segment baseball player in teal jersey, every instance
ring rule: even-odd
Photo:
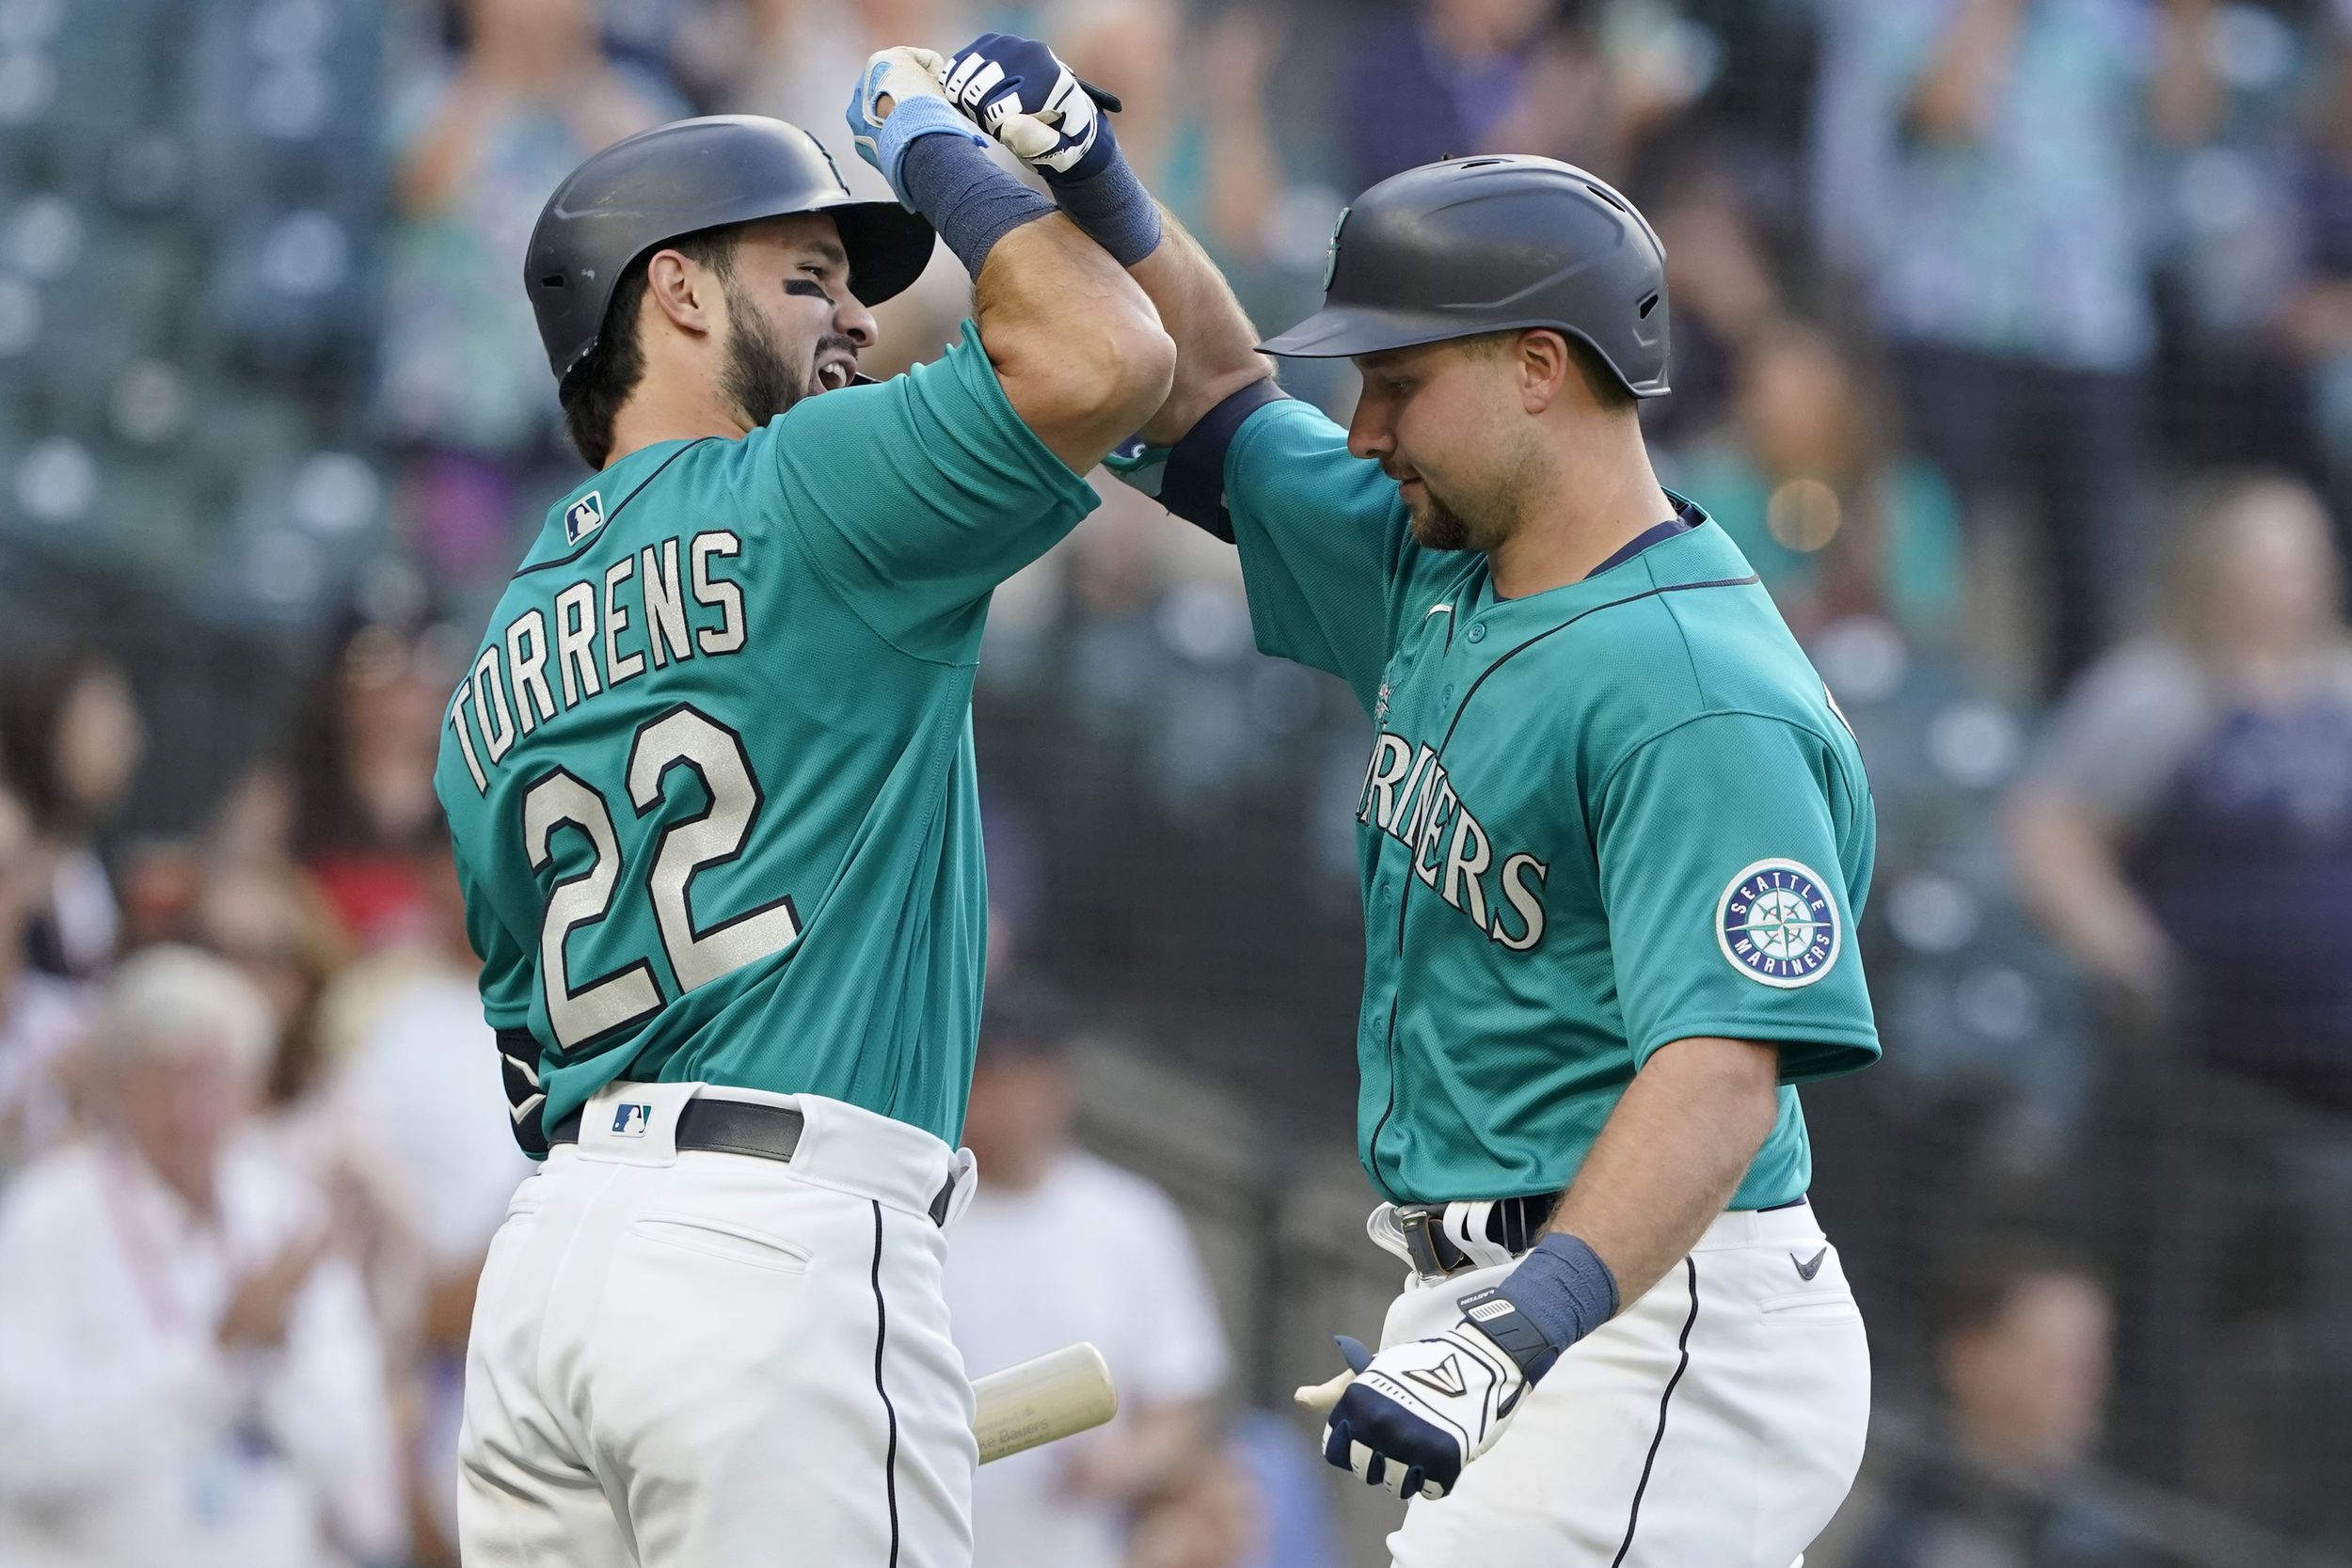
[[[980,1002],[986,906],[968,702],[990,591],[1064,535],[1094,502],[1080,475],[1164,398],[1173,351],[1138,287],[1041,198],[1012,178],[938,95],[931,59],[877,55],[851,103],[851,125],[905,205],[853,202],[816,141],[783,122],[733,117],[661,126],[594,156],[553,195],[533,236],[527,275],[576,443],[597,472],[551,506],[453,701],[437,774],[520,1139],[547,1164],[520,1188],[482,1276],[468,1370],[459,1530],[469,1565],[716,1568],[760,1562],[957,1565],[970,1560],[971,1391],[946,1331],[941,1237],[972,1177],[958,1150]],[[913,280],[931,253],[934,229],[976,276],[975,321],[944,358],[886,383],[852,385],[876,301]]]
[[[1860,1315],[1805,1198],[1811,1160],[1795,1084],[1867,1066],[1880,1053],[1853,932],[1872,864],[1873,807],[1853,738],[1738,548],[1697,505],[1658,486],[1634,414],[1665,386],[1668,309],[1660,243],[1625,198],[1582,171],[1543,158],[1478,157],[1406,171],[1361,195],[1335,232],[1324,310],[1263,350],[1356,358],[1363,391],[1347,430],[1281,394],[1222,279],[1125,169],[1093,95],[1038,43],[989,34],[951,59],[944,82],[959,107],[1044,172],[1062,207],[1141,281],[1180,348],[1172,397],[1114,466],[1172,510],[1237,545],[1259,646],[1344,679],[1376,730],[1357,802],[1366,931],[1359,1152],[1384,1201],[1370,1233],[1412,1269],[1374,1354],[1347,1341],[1352,1371],[1300,1396],[1327,1411],[1326,1458],[1414,1501],[1390,1545],[1408,1568],[1788,1568],[1837,1507],[1860,1462],[1868,1411],[1868,1356]]]

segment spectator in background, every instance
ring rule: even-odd
[[[271,1004],[278,1042],[266,1085],[266,1101],[277,1106],[294,1105],[310,1088],[320,1070],[316,1010],[326,986],[349,957],[349,942],[339,921],[312,881],[288,861],[258,857],[222,857],[205,864],[188,915],[192,942],[238,967]]]
[[[434,918],[405,942],[358,961],[336,978],[318,1009],[325,1069],[319,1121],[345,1163],[364,1171],[408,1252],[410,1298],[403,1316],[415,1379],[407,1443],[420,1556],[429,1561],[455,1561],[457,1460],[465,1352],[476,1286],[488,1248],[516,1186],[531,1170],[513,1134],[496,1037],[484,1019],[477,983],[480,965],[469,943],[455,866],[445,837],[417,850],[416,871]]]
[[[1824,332],[1786,321],[1753,333],[1735,367],[1733,423],[1723,435],[1664,464],[1667,483],[1697,498],[1740,546],[1801,640],[1843,614],[1874,614],[1897,625],[1914,642],[1941,643],[1956,627],[1961,586],[1956,508],[1932,467],[1893,451],[1854,367]]]
[[[1518,152],[1559,157],[1615,180],[1635,140],[1699,87],[1675,66],[1673,51],[1643,43],[1613,56],[1590,30],[1564,23],[1551,0],[1420,0],[1404,14],[1371,32],[1339,76],[1343,168],[1350,194],[1419,164],[1477,152]]]
[[[1845,1568],[2139,1568],[2152,1562],[2119,1528],[2115,1519],[2079,1493],[2078,1473],[2098,1437],[2109,1383],[2113,1310],[2106,1290],[2084,1266],[2053,1250],[2018,1246],[1970,1255],[1952,1275],[1935,1361],[1947,1402],[1944,1452],[1896,1480]]]
[[[2009,812],[2011,862],[2021,898],[2070,954],[2137,1014],[2176,1014],[2204,1060],[2324,1105],[2352,1112],[2352,944],[2335,912],[2352,875],[2352,650],[2340,607],[2341,565],[2325,511],[2306,487],[2286,479],[2218,480],[2193,500],[2169,568],[2168,617],[2157,635],[2113,651],[2069,690]]]
[[[121,918],[112,883],[91,840],[97,829],[122,800],[144,749],[146,732],[127,681],[115,662],[95,648],[69,640],[37,640],[14,646],[0,662],[0,776],[31,819],[35,834],[33,875],[37,881],[28,937],[35,964],[51,973],[87,978],[113,958]]]
[[[220,960],[186,948],[153,947],[126,961],[104,985],[92,1035],[108,1122],[103,1133],[46,1154],[20,1175],[0,1209],[0,1559],[18,1568],[301,1568],[391,1560],[401,1544],[381,1347],[354,1272],[335,1252],[338,1221],[315,1188],[249,1148],[242,1138],[274,1043],[270,1008],[252,985]]]
[[[560,448],[560,414],[529,302],[518,283],[531,228],[550,193],[590,152],[686,110],[660,86],[612,66],[601,54],[595,8],[585,0],[465,0],[466,47],[449,68],[395,94],[391,118],[393,220],[388,229],[378,400],[386,433],[418,456],[409,482],[420,548],[439,580],[466,582],[493,570],[502,578],[517,548],[516,519],[532,464],[577,468]]]
[[[964,1136],[982,1170],[979,1192],[951,1232],[946,1282],[954,1337],[970,1372],[979,1376],[1083,1338],[1101,1348],[1120,1392],[1120,1413],[1108,1427],[988,1465],[974,1484],[975,1568],[1117,1568],[1126,1561],[1128,1530],[1137,1512],[1170,1491],[1214,1445],[1208,1405],[1225,1377],[1227,1350],[1203,1270],[1178,1208],[1150,1182],[1069,1146],[1074,1089],[1064,1057],[1070,1034],[1057,1010],[1041,995],[1007,983],[990,989]],[[1210,1534],[1193,1524],[1181,1532],[1189,1541]]]
[[[2204,27],[2213,0],[2174,0],[2156,8],[2118,0],[1842,0],[1831,18],[1814,126],[1816,214],[1826,257],[1862,283],[1874,324],[1893,347],[1912,440],[1940,467],[1973,514],[1994,499],[2024,499],[2054,604],[2045,677],[2068,676],[2104,645],[2136,560],[2127,531],[2143,522],[2151,435],[2147,374],[2155,338],[2146,244],[2136,221],[2135,186],[2148,132],[2177,146],[2201,136],[2219,103],[2205,67]]]
[[[55,1143],[66,1132],[72,1112],[69,1065],[86,1022],[87,1006],[84,985],[34,970],[26,953],[25,934],[38,880],[35,839],[29,819],[11,796],[0,792],[0,1181],[20,1164]]]
[[[462,673],[448,660],[437,629],[370,624],[352,631],[296,716],[289,770],[293,791],[292,850],[362,950],[403,940],[437,924],[431,893],[420,872],[420,853],[438,847],[446,858],[446,832],[432,784],[447,695]]]
[[[2283,292],[2274,325],[2289,352],[2307,368],[2312,426],[2340,515],[2352,515],[2352,11],[2339,5],[2328,11],[2318,90],[2312,94],[2309,125],[2296,149],[2290,177],[2293,247],[2300,277]]]

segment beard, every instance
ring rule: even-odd
[[[844,336],[829,335],[817,341],[806,363],[796,367],[766,315],[729,287],[730,326],[720,380],[721,391],[745,419],[748,428],[759,428],[792,406],[803,398],[821,391],[815,371],[817,360],[837,352],[855,356],[856,343]]]
[[[1430,492],[1425,492],[1420,504],[1409,507],[1409,520],[1414,538],[1424,547],[1435,551],[1453,552],[1472,548],[1473,529],[1470,521]]]

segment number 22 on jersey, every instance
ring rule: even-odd
[[[667,823],[655,845],[644,886],[668,962],[682,992],[791,946],[801,933],[798,914],[788,895],[706,927],[698,927],[690,905],[691,883],[700,870],[736,859],[761,808],[763,800],[738,736],[689,705],[679,705],[640,726],[629,748],[626,788],[636,818],[660,807],[674,770],[689,769],[699,779],[709,800],[702,811]],[[564,952],[573,930],[603,920],[612,909],[624,861],[608,797],[568,770],[558,768],[532,784],[523,797],[523,827],[532,869],[545,869],[552,856],[558,832],[567,826],[583,833],[595,855],[588,868],[558,880],[550,890],[540,934],[542,974],[550,1029],[562,1050],[579,1051],[644,1021],[665,1004],[653,967],[643,958],[609,974],[574,983]]]

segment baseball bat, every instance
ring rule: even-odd
[[[1101,1353],[1091,1343],[1078,1342],[973,1381],[976,1409],[973,1426],[978,1444],[978,1462],[984,1464],[1104,1424],[1117,1413],[1117,1391]]]

